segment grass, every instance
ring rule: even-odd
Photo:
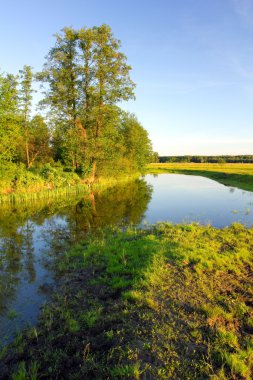
[[[88,186],[79,184],[74,186],[70,187],[57,188],[49,190],[42,190],[38,192],[17,193],[13,193],[6,195],[0,195],[0,205],[25,204],[33,203],[38,202],[46,202],[50,200],[61,198],[67,198],[71,196],[77,196],[80,194],[84,194],[89,192]]]
[[[19,192],[13,192],[9,194],[0,194],[0,205],[28,204],[42,202],[51,202],[58,199],[66,199],[76,197],[83,194],[89,194],[91,190],[87,184],[83,183],[78,183],[80,184],[75,184],[66,186],[53,188],[49,190],[43,188],[38,191],[28,191],[30,190]],[[130,182],[139,176],[135,173],[134,175],[117,178],[100,178],[97,182],[93,184],[92,189],[94,191],[98,191],[107,189],[119,184]]]
[[[3,352],[1,372],[8,378],[16,379],[20,378],[55,379],[241,379],[251,380],[253,373],[253,344],[252,340],[253,326],[253,286],[252,269],[253,229],[247,229],[239,224],[223,229],[196,225],[173,225],[162,223],[145,230],[132,228],[122,232],[114,228],[98,231],[96,235],[91,236],[62,256],[57,272],[61,279],[61,285],[50,304],[45,305],[35,334],[34,329],[28,330]]]
[[[24,169],[13,168],[9,177],[5,174],[8,180],[3,176],[0,181],[0,204],[17,204],[41,201],[47,201],[51,199],[62,198],[67,198],[71,196],[81,194],[89,191],[89,187],[74,173],[65,173],[62,168],[55,169],[49,165],[44,166],[39,173],[31,173]],[[157,164],[149,164],[146,169],[147,172],[156,174],[169,172],[173,173],[197,175],[208,177],[228,186],[238,187],[249,191],[253,191],[253,164],[213,164],[181,163],[162,163]],[[131,175],[127,175],[119,177],[111,178],[102,177],[93,185],[93,189],[97,190],[112,186],[118,183],[126,182],[138,176],[138,172]]]
[[[156,174],[169,172],[170,173],[186,174],[193,175],[197,175],[207,177],[215,180],[225,185],[230,186],[237,187],[249,191],[253,191],[253,164],[230,164],[224,163],[220,164],[196,163],[157,163],[155,164],[149,164],[146,169],[148,173],[152,173]]]

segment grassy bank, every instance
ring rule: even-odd
[[[253,191],[253,164],[224,164],[190,163],[158,163],[156,164],[149,164],[147,167],[147,172],[156,174],[170,172],[168,173],[173,173],[195,175],[203,176],[217,181],[225,185],[230,186],[237,187],[249,191]]]
[[[91,236],[67,253],[63,253],[57,271],[61,278],[61,285],[51,304],[44,307],[38,326],[16,337],[11,347],[2,349],[0,371],[3,379],[208,379],[252,379],[253,343],[251,338],[253,331],[253,280],[251,276],[253,267],[252,253],[253,229],[247,229],[239,224],[220,230],[208,226],[159,224],[147,230],[130,229],[124,232],[114,229],[98,232],[96,236]]]
[[[88,194],[90,191],[90,186],[85,179],[80,177],[75,172],[66,172],[63,167],[53,167],[47,164],[42,167],[33,171],[28,170],[22,166],[18,167],[17,165],[10,166],[5,170],[0,179],[0,205],[17,204],[24,204],[34,202],[48,202],[57,199],[64,199],[77,196],[81,194]],[[115,177],[103,177],[101,176],[93,183],[92,188],[94,191],[99,190],[103,190],[112,186],[118,183],[122,183],[130,181],[139,176],[139,173],[128,174],[122,174]]]

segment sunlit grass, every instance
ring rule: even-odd
[[[199,170],[214,171],[227,173],[240,174],[248,174],[253,175],[253,164],[251,163],[242,163],[244,164],[236,163],[154,163],[148,165],[148,169],[157,169],[161,168],[168,169],[180,169]]]
[[[174,173],[183,174],[198,175],[210,178],[215,180],[228,186],[233,186],[241,188],[246,190],[253,191],[253,164],[240,164],[236,163],[232,164],[222,163],[223,164],[195,163],[155,163],[153,164],[149,164],[146,169],[147,172],[156,174],[163,173]]]
[[[117,379],[170,379],[251,379],[253,359],[252,329],[253,311],[252,307],[253,285],[251,274],[253,269],[252,249],[253,231],[238,224],[222,229],[195,224],[187,225],[174,225],[162,223],[145,230],[129,229],[124,232],[114,228],[100,231],[73,248],[62,257],[58,270],[64,280],[61,290],[55,295],[53,304],[45,306],[36,334],[19,336],[13,344],[13,350],[27,357],[26,368],[31,368],[30,363],[38,363],[38,374],[59,378],[68,374],[73,378],[100,379],[104,378]],[[11,368],[22,375],[23,365],[16,361]],[[73,360],[67,368],[65,363]]]
[[[25,191],[19,192],[13,192],[9,194],[0,194],[0,205],[17,204],[26,204],[38,202],[45,202],[56,199],[67,199],[71,197],[80,195],[84,194],[88,194],[92,191],[98,191],[106,189],[119,184],[127,183],[132,181],[136,178],[138,178],[138,174],[134,174],[130,176],[126,176],[118,178],[100,178],[91,187],[84,183],[82,183],[70,186],[59,187],[53,188],[49,190],[42,188],[38,191],[33,191],[28,188],[26,192]]]

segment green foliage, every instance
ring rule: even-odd
[[[65,186],[68,186],[77,184],[81,181],[80,180],[77,174],[73,172],[66,172],[62,166],[54,167],[50,165],[49,163],[42,166],[38,169],[38,172],[43,179],[45,180],[49,187],[54,188]]]
[[[27,170],[24,164],[17,165],[12,163],[0,165],[0,174],[2,177],[0,184],[0,194],[16,194],[39,192],[39,191],[55,189],[64,187],[69,188],[69,187],[81,184],[79,176],[76,173],[64,171],[64,167],[60,165],[52,167],[50,163]]]
[[[233,155],[211,156],[192,156],[188,155],[190,156],[161,156],[159,157],[159,161],[151,161],[153,162],[170,163],[174,162],[177,163],[191,163],[189,162],[196,163],[217,163],[221,164],[226,163],[253,163],[253,156],[251,155],[237,155],[231,156]]]
[[[97,307],[86,312],[81,315],[82,320],[84,321],[88,328],[90,328],[94,326],[98,320],[101,314],[102,310],[102,308],[97,306]]]
[[[20,128],[20,120],[18,106],[18,101],[17,78],[9,73],[8,75],[0,75],[0,164],[19,159],[19,149],[22,139]]]
[[[67,327],[69,331],[69,332],[74,333],[78,332],[80,330],[80,326],[78,322],[79,321],[74,320],[76,319],[71,318],[66,322],[68,322]]]
[[[38,114],[33,117],[28,126],[29,145],[29,166],[31,166],[35,161],[46,162],[50,159],[51,154],[50,143],[50,135],[49,130],[46,124],[44,118]]]
[[[8,163],[18,163],[16,176],[9,181],[8,169],[2,177],[0,186],[4,193],[36,190],[34,181],[39,173],[36,169],[42,164],[61,162],[69,172],[75,172],[89,183],[93,183],[96,177],[114,177],[129,173],[141,172],[152,156],[151,144],[147,133],[134,116],[123,111],[118,106],[119,101],[134,99],[134,84],[130,77],[131,68],[127,63],[127,57],[120,51],[121,43],[113,35],[111,28],[105,25],[77,30],[65,28],[55,36],[55,45],[48,53],[42,72],[33,75],[31,66],[25,65],[17,77],[10,75],[0,75],[0,165],[4,166]],[[32,85],[34,77],[44,85],[44,96],[39,105],[47,111],[47,121],[40,115],[35,115],[31,120],[32,95],[34,91]],[[47,178],[50,186],[57,187],[72,183],[73,178],[51,172],[51,176]],[[20,169],[23,162],[28,169],[34,168],[35,177],[31,177],[29,169],[26,174]],[[36,188],[43,188],[40,177]]]
[[[134,85],[129,76],[131,68],[126,62],[126,56],[120,52],[120,42],[114,37],[110,28],[106,25],[97,27],[74,30],[70,28],[64,28],[61,33],[56,35],[56,44],[49,52],[44,70],[36,76],[49,86],[45,92],[45,97],[41,102],[43,106],[48,106],[51,113],[51,123],[53,127],[53,149],[56,157],[66,165],[71,166],[76,170],[94,177],[97,172],[101,175],[109,175],[128,170],[126,162],[130,162],[131,170],[139,170],[148,161],[150,154],[150,142],[146,132],[139,124],[134,116],[123,113],[116,105],[119,101],[133,98]],[[139,141],[134,141],[135,137]]]
[[[26,369],[25,363],[23,360],[19,365],[17,370],[13,373],[11,379],[14,380],[37,380],[38,378],[38,374],[39,366],[37,362],[36,361],[31,363],[31,365],[28,371]]]
[[[151,141],[149,140],[147,131],[142,127],[135,116],[135,115],[127,113],[123,113],[122,118],[121,132],[123,135],[124,142],[123,145],[125,149],[125,155],[135,170],[140,171],[144,168],[147,163],[150,162],[152,155],[152,150]]]
[[[19,365],[19,367],[17,371],[12,375],[12,380],[27,380],[27,374],[25,364],[25,362],[21,362]]]
[[[29,145],[30,141],[29,126],[29,122],[31,110],[32,100],[32,81],[33,77],[32,70],[30,66],[24,66],[22,70],[20,70],[20,75],[21,83],[20,81],[19,101],[19,105],[21,113],[22,134],[24,139],[24,149],[27,168],[30,166],[30,152]]]

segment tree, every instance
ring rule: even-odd
[[[80,101],[80,95],[78,91],[78,76],[79,74],[77,66],[77,53],[76,49],[77,45],[77,34],[72,28],[64,28],[60,33],[55,35],[56,39],[56,44],[49,52],[46,58],[46,62],[44,65],[43,71],[37,74],[37,79],[46,84],[44,88],[44,99],[40,102],[41,106],[47,107],[48,105],[52,115],[57,118],[58,122],[64,122],[69,128],[73,128],[77,119],[78,105]]]
[[[153,154],[152,154],[150,162],[153,163],[159,163],[159,156],[158,152],[153,152]]]
[[[147,132],[141,125],[138,121],[135,115],[127,112],[122,112],[122,133],[124,137],[125,155],[129,161],[133,171],[137,171],[142,170],[147,163],[150,162],[153,153],[152,150],[152,146]]]
[[[95,71],[94,48],[93,50],[94,38],[94,30],[90,28],[83,28],[78,31],[78,46],[80,50],[79,53],[79,67],[81,78],[80,94],[83,100],[83,103],[80,112],[80,116],[82,120],[84,130],[87,130],[90,120],[91,111],[93,104],[93,96],[95,89],[95,82],[94,77]]]
[[[18,105],[18,100],[17,79],[14,75],[9,74],[5,75],[0,75],[0,162],[13,161],[17,160],[19,153],[19,148],[21,141],[20,125],[20,121]]]
[[[91,130],[91,138],[93,142],[92,167],[92,177],[94,181],[96,170],[97,158],[97,154],[100,150],[100,140],[106,128],[106,122],[105,124],[107,110],[110,109],[105,105],[114,105],[120,101],[134,98],[133,90],[135,86],[131,80],[129,74],[131,67],[126,62],[126,56],[119,51],[120,46],[120,41],[114,38],[110,27],[106,25],[101,25],[103,26],[93,28],[94,34],[94,60],[95,64],[94,77],[95,81],[94,102],[94,110],[93,108],[94,121]]]
[[[40,115],[35,115],[29,124],[30,152],[30,157],[29,166],[32,166],[35,160],[39,158],[40,160],[45,161],[51,155],[51,150],[49,144],[50,140],[50,136],[49,131],[43,117]]]
[[[20,81],[19,101],[19,105],[21,112],[22,121],[22,125],[24,133],[25,149],[26,161],[27,167],[30,167],[30,163],[29,140],[30,139],[29,132],[29,121],[31,112],[32,98],[32,84],[33,76],[31,67],[25,65],[21,71],[20,69],[20,75],[21,83]]]
[[[133,91],[134,85],[129,76],[131,67],[127,65],[125,55],[119,51],[120,42],[113,37],[111,29],[106,24],[99,27],[85,28],[76,31],[70,28],[64,28],[61,34],[56,34],[56,46],[50,50],[43,70],[37,77],[48,85],[42,104],[47,105],[57,118],[57,123],[63,127],[63,134],[70,145],[68,150],[73,152],[77,149],[75,136],[79,136],[82,140],[83,161],[86,161],[86,165],[91,167],[91,180],[94,180],[98,161],[103,153],[104,142],[106,134],[106,127],[111,128],[107,122],[111,119],[112,107],[122,100],[127,100],[134,97]],[[64,153],[65,149],[63,146],[56,151]],[[55,142],[63,143],[63,139],[54,139]],[[73,163],[78,162],[74,158]]]

